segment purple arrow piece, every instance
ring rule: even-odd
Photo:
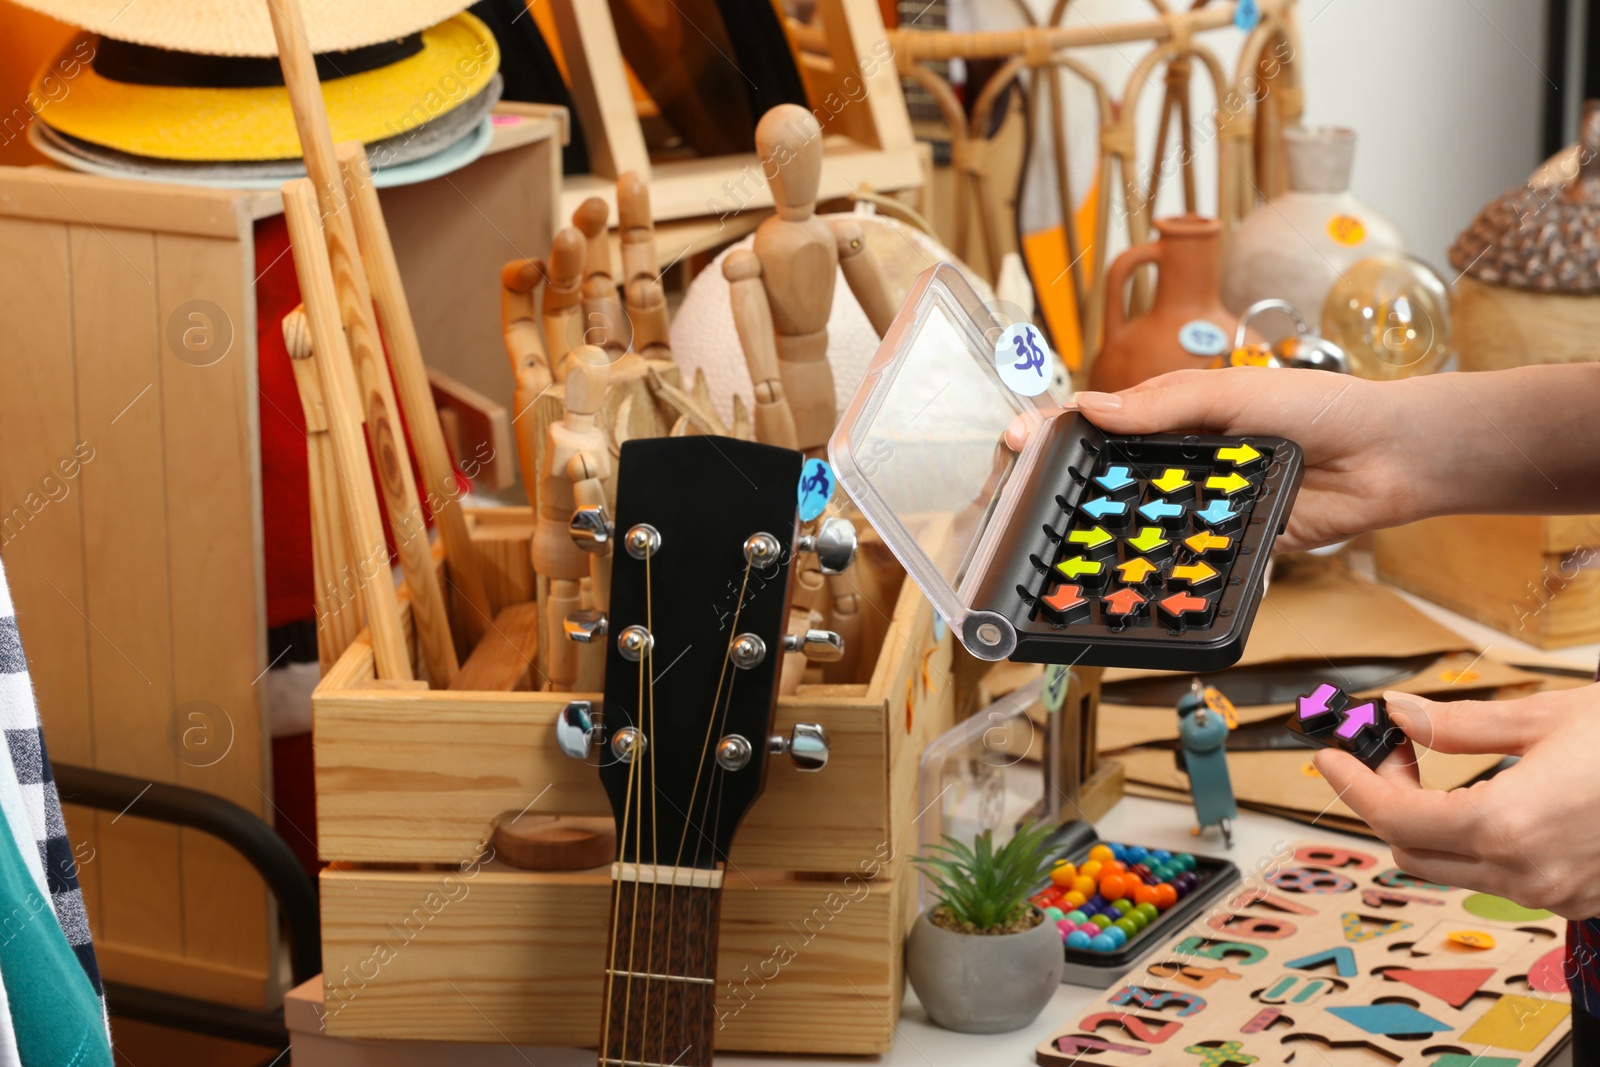
[[[1374,725],[1376,720],[1376,710],[1373,702],[1368,701],[1356,706],[1346,709],[1344,720],[1335,732],[1340,737],[1352,740],[1363,727]]]
[[[1302,696],[1298,698],[1299,719],[1304,720],[1318,717],[1329,712],[1329,703],[1338,691],[1334,685],[1327,683],[1322,683],[1308,696]]]

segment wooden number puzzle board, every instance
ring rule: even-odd
[[[1563,948],[1565,920],[1497,898],[1420,881],[1398,871],[1388,850],[1303,842],[1264,858],[1240,887],[1172,937],[1067,1026],[1036,1047],[1036,1060],[1047,1067],[1075,1064],[1179,1067],[1400,1065],[1409,1067],[1534,1067],[1563,1042],[1571,1027]],[[1488,935],[1493,947],[1470,947],[1450,935],[1458,933]]]

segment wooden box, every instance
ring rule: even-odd
[[[370,641],[364,631],[326,675],[313,697],[320,848],[332,865],[323,875],[323,955],[329,1035],[590,1045],[597,1039],[609,882],[606,872],[534,873],[477,861],[495,818],[503,813],[609,814],[594,767],[562,756],[555,744],[553,719],[572,694],[399,690],[376,685]],[[908,861],[917,844],[917,766],[922,747],[953,724],[954,691],[949,634],[934,637],[932,608],[913,584],[887,572],[878,576],[890,617],[880,651],[859,684],[805,685],[777,702],[778,733],[801,721],[822,723],[831,737],[831,761],[819,775],[800,774],[781,761],[771,767],[766,791],[746,817],[729,856],[719,968],[719,1050],[860,1054],[888,1050],[901,1000],[903,938],[915,915],[915,877]],[[476,542],[489,551],[493,608],[528,597],[531,511],[511,508],[468,513]]]
[[[1374,534],[1377,577],[1540,648],[1551,649],[1600,641],[1600,539],[1600,516],[1467,516],[1435,518]]]
[[[0,320],[0,542],[50,753],[56,760],[214,792],[273,822],[268,732],[257,351],[256,224],[281,212],[279,193],[214,189],[102,177],[43,167],[0,167],[0,286],[8,305]],[[281,1003],[276,909],[258,875],[231,849],[205,834],[142,820],[137,802],[122,815],[76,808],[67,796],[67,822],[101,966],[109,980],[261,1010]],[[499,322],[498,269],[521,249],[548,248],[554,222],[565,111],[507,104],[486,155],[446,178],[381,193],[426,357],[469,381],[495,374],[509,396]]]

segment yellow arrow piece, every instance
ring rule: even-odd
[[[1137,536],[1128,539],[1128,544],[1141,553],[1147,553],[1170,544],[1160,527],[1143,527]]]
[[[1075,579],[1083,575],[1096,575],[1101,573],[1103,565],[1100,561],[1092,561],[1080,556],[1056,564],[1056,569],[1067,578]]]
[[[1230,496],[1249,486],[1249,479],[1236,472],[1223,476],[1213,476],[1208,478],[1205,484],[1208,489],[1220,490],[1225,494]]]
[[[1123,583],[1134,584],[1142,582],[1159,569],[1157,565],[1142,557],[1137,557],[1115,567]]]
[[[1088,530],[1078,530],[1070,532],[1067,539],[1070,543],[1080,544],[1091,549],[1099,547],[1112,541],[1112,535],[1102,528],[1097,526]]]
[[[1207,563],[1197,562],[1192,564],[1175,566],[1170,574],[1175,579],[1187,581],[1192,585],[1203,583],[1217,577],[1217,571]]]
[[[1261,458],[1262,454],[1247,443],[1236,446],[1219,448],[1216,455],[1219,460],[1231,461],[1237,466],[1243,466],[1251,463]]]
[[[1201,532],[1190,537],[1184,542],[1186,546],[1196,553],[1203,553],[1213,550],[1226,550],[1232,541],[1229,537],[1208,532]]]
[[[1164,471],[1159,477],[1151,479],[1151,484],[1166,493],[1174,492],[1191,484],[1186,472],[1181,469],[1171,468]]]

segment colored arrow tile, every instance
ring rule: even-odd
[[[1147,559],[1140,557],[1136,557],[1119,565],[1115,568],[1121,581],[1126,584],[1140,584],[1159,571],[1159,567]]]
[[[1064,613],[1087,603],[1080,586],[1072,584],[1061,584],[1051,593],[1041,599],[1044,605],[1054,611]]]
[[[1345,1006],[1328,1006],[1326,1010],[1368,1033],[1388,1036],[1431,1033],[1452,1030],[1451,1025],[1428,1016],[1408,1004],[1387,1003],[1383,1004]]]
[[[1239,444],[1241,445],[1219,448],[1216,454],[1218,460],[1231,462],[1237,467],[1243,467],[1254,463],[1262,459],[1262,452],[1247,444]]]
[[[1127,501],[1116,501],[1102,496],[1081,506],[1080,510],[1085,514],[1096,520],[1102,520],[1110,516],[1125,516],[1129,507]]]
[[[1376,725],[1377,713],[1375,704],[1371,701],[1366,701],[1358,705],[1345,709],[1343,713],[1343,720],[1334,733],[1347,740],[1353,739],[1363,730]]]
[[[1149,553],[1169,546],[1170,543],[1165,534],[1159,527],[1143,527],[1137,535],[1128,539],[1127,543],[1136,550],[1142,553]]]
[[[1124,466],[1111,466],[1105,473],[1094,478],[1094,481],[1108,491],[1115,492],[1134,484],[1134,479],[1128,467]]]
[[[1219,491],[1231,496],[1250,486],[1250,480],[1237,472],[1233,472],[1226,475],[1212,476],[1206,479],[1205,485],[1206,489]]]
[[[1241,517],[1234,508],[1220,497],[1209,502],[1207,507],[1195,512],[1196,517],[1208,525],[1215,527],[1219,527],[1235,521]]]
[[[1183,506],[1172,502],[1157,500],[1145,504],[1138,508],[1139,514],[1150,521],[1163,522],[1181,517],[1185,510]]]
[[[1056,570],[1069,579],[1077,579],[1086,575],[1098,575],[1102,573],[1104,565],[1099,561],[1090,560],[1081,555],[1056,563]]]
[[[1335,966],[1337,974],[1342,977],[1352,977],[1359,974],[1353,951],[1349,947],[1340,946],[1295,959],[1284,964],[1286,967],[1305,970],[1313,970],[1332,962]]]
[[[1134,614],[1140,607],[1146,603],[1146,598],[1136,590],[1124,587],[1103,598],[1108,613],[1119,616],[1128,616]]]
[[[1213,534],[1205,530],[1186,539],[1184,543],[1190,550],[1198,554],[1217,553],[1227,552],[1232,543],[1232,538],[1224,535]]]
[[[1209,602],[1206,598],[1186,593],[1177,593],[1160,601],[1160,608],[1169,615],[1180,618],[1184,615],[1204,612],[1209,606]]]
[[[1150,480],[1150,484],[1164,493],[1173,493],[1192,484],[1186,471],[1176,468],[1170,468],[1163,471],[1161,475]]]
[[[1450,969],[1420,970],[1397,968],[1383,972],[1386,978],[1404,983],[1440,999],[1451,1007],[1460,1008],[1465,1005],[1486,981],[1496,973],[1495,968]]]
[[[1113,536],[1102,527],[1097,526],[1087,530],[1074,530],[1068,534],[1067,541],[1091,549],[1099,548],[1113,541]]]
[[[1219,576],[1217,571],[1207,563],[1202,561],[1190,564],[1176,566],[1171,570],[1171,575],[1174,579],[1187,582],[1191,587],[1198,587],[1216,580]]]
[[[1308,695],[1302,695],[1297,698],[1298,718],[1302,721],[1321,717],[1336,711],[1343,703],[1343,698],[1339,688],[1329,683],[1321,683]]]

